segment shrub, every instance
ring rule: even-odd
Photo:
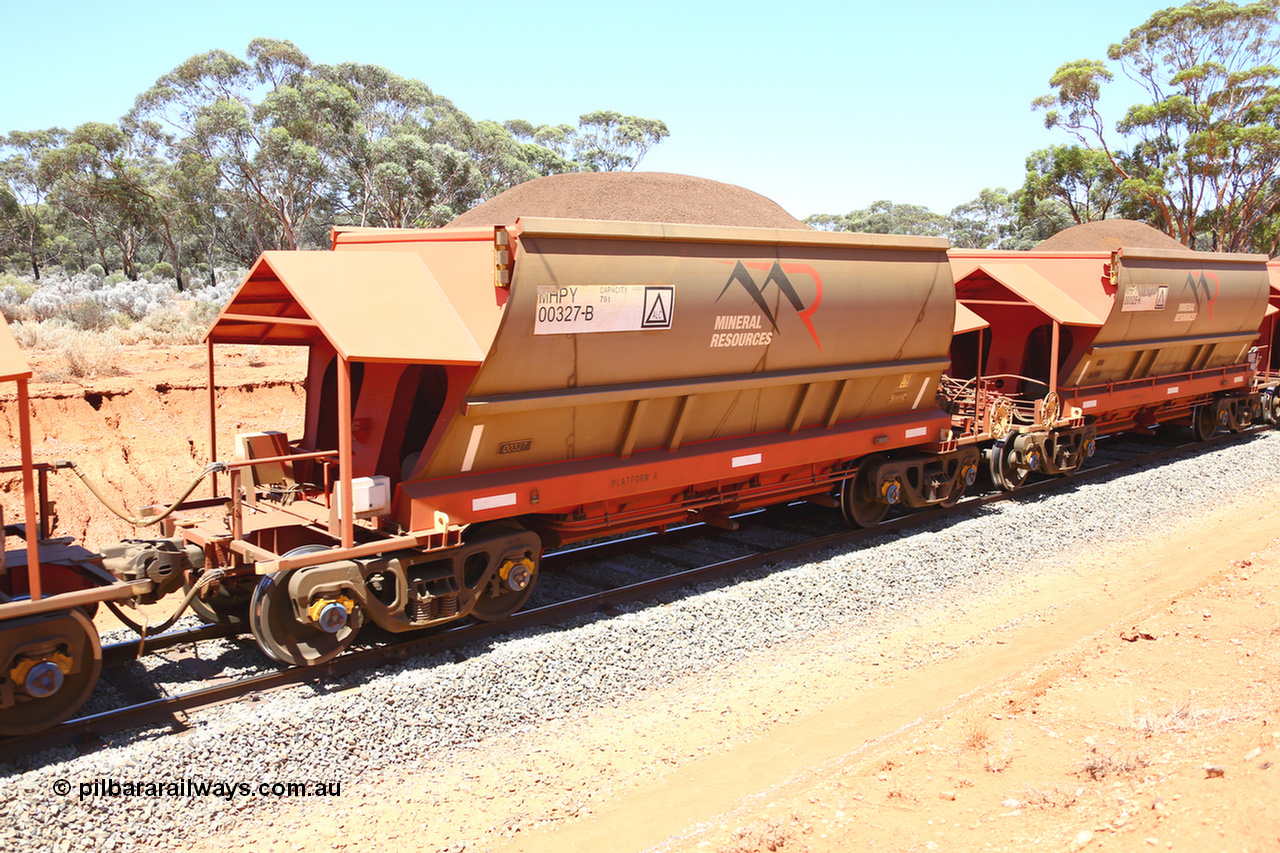
[[[22,307],[35,292],[37,288],[34,284],[9,273],[0,273],[0,311],[8,321],[22,319],[27,312]]]
[[[217,316],[221,309],[222,303],[197,299],[192,304],[188,313],[188,320],[193,324],[205,329],[209,327]]]
[[[98,300],[84,298],[64,307],[63,314],[78,328],[89,331],[101,331],[111,325],[109,314]]]
[[[105,276],[105,271],[101,265],[97,263],[93,263],[84,271],[94,277],[100,279]]]
[[[26,321],[13,324],[10,328],[20,347],[25,350],[47,350],[56,349],[64,343],[69,331],[74,331],[66,320],[60,318],[47,321]]]
[[[67,336],[62,348],[63,358],[69,372],[73,377],[82,378],[101,376],[119,375],[122,371],[119,366],[121,348],[120,343],[109,336],[82,332]]]
[[[169,262],[161,261],[153,265],[150,271],[152,279],[175,279],[174,268]]]
[[[128,278],[122,273],[113,273],[105,278],[103,283],[108,286],[117,284],[126,280]]]
[[[80,272],[81,270],[80,264],[74,259],[68,259],[62,263],[63,273],[70,276]]]
[[[15,299],[19,302],[25,302],[37,289],[35,284],[10,273],[0,273],[0,289],[6,290],[11,288],[14,292]]]

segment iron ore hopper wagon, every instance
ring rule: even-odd
[[[1219,426],[1238,432],[1257,420],[1277,420],[1276,376],[1265,356],[1275,331],[1266,256],[1123,247],[1113,252],[990,252],[951,250],[958,303],[981,317],[988,326],[955,337],[947,386],[948,402],[963,433],[971,418],[985,434],[984,451],[992,483],[1007,490],[1021,485],[1030,473],[1063,474],[1078,469],[1100,433],[1145,432],[1166,423],[1190,424],[1197,438],[1208,438]]]
[[[306,424],[300,436],[263,432],[237,435],[231,461],[210,465],[214,494],[155,509],[161,535],[91,551],[51,537],[44,498],[50,465],[32,462],[28,431],[23,426],[24,525],[5,528],[26,539],[0,572],[0,735],[32,732],[72,715],[92,689],[102,662],[97,632],[81,609],[123,598],[150,602],[176,592],[205,619],[245,625],[268,655],[291,666],[320,663],[347,649],[365,620],[397,633],[468,617],[497,621],[523,606],[535,585],[544,548],[610,533],[696,521],[733,528],[733,513],[797,498],[839,508],[853,524],[874,525],[896,505],[917,508],[955,503],[984,468],[998,487],[1015,488],[1031,472],[1061,473],[1079,468],[1098,434],[1181,420],[1205,433],[1275,415],[1274,380],[1255,358],[1269,298],[1265,258],[1131,251],[1066,258],[948,252],[945,239],[614,221],[524,218],[506,226],[425,230],[335,229],[331,252],[269,252],[262,255],[208,332],[211,448],[217,458],[215,372],[220,344],[306,347]],[[24,418],[28,372],[7,330],[0,337],[0,379],[17,381]]]

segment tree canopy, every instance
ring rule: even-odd
[[[1066,217],[1051,204],[1031,204],[1025,217],[1020,214],[1021,192],[1008,193],[1004,188],[984,188],[975,199],[955,207],[947,214],[939,214],[921,205],[895,203],[887,200],[874,201],[869,207],[841,215],[819,214],[806,218],[804,223],[821,230],[946,237],[952,245],[961,248],[1029,248],[1066,226]]]
[[[1280,199],[1280,49],[1280,0],[1264,0],[1243,4],[1217,0],[1193,0],[1183,6],[1161,10],[1108,49],[1106,58],[1144,89],[1148,100],[1130,106],[1111,132],[1100,105],[1104,88],[1115,76],[1102,60],[1084,59],[1062,64],[1049,81],[1053,92],[1036,99],[1032,106],[1045,111],[1045,127],[1064,129],[1092,152],[1101,152],[1119,180],[1118,198],[1134,215],[1147,219],[1186,245],[1230,251],[1274,248],[1276,207]],[[1114,180],[1081,153],[1076,165],[1057,173],[1067,181],[1053,194],[1067,202],[1074,215],[1096,211]],[[1057,165],[1028,165],[1028,174],[1054,175]],[[1128,150],[1117,147],[1116,136]]]
[[[355,63],[318,65],[290,41],[260,38],[252,40],[242,58],[218,49],[186,59],[136,98],[133,109],[116,124],[86,123],[70,131],[58,128],[0,136],[0,260],[20,261],[37,277],[49,261],[82,266],[93,261],[136,278],[146,265],[165,258],[179,275],[184,268],[207,269],[226,260],[247,266],[264,250],[327,246],[329,225],[416,227],[441,225],[483,200],[521,182],[562,171],[632,169],[670,133],[663,122],[604,110],[583,114],[577,124],[535,127],[526,121],[475,120],[424,84],[378,66]]]

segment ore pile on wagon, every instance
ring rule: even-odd
[[[6,557],[0,595],[0,734],[36,731],[74,714],[96,682],[101,657],[96,632],[80,608],[119,598],[153,601],[175,592],[207,620],[244,625],[268,656],[288,665],[317,664],[343,652],[367,620],[391,632],[415,631],[461,619],[500,620],[523,606],[537,581],[544,548],[604,534],[698,521],[732,529],[736,512],[801,499],[839,509],[855,525],[877,525],[892,509],[954,504],[980,477],[1012,490],[1034,472],[1067,473],[1080,467],[1099,435],[1180,421],[1202,436],[1277,416],[1273,373],[1259,356],[1274,334],[1266,258],[1123,247],[1113,252],[951,253],[941,239],[818,232],[776,221],[771,227],[539,216],[496,207],[478,215],[499,220],[430,230],[335,229],[331,252],[267,252],[259,259],[207,334],[213,455],[214,373],[223,344],[305,347],[308,352],[304,433],[263,432],[236,436],[233,461],[211,464],[212,494],[156,510],[161,535],[92,551],[53,537],[45,509],[49,464],[35,465],[23,425],[24,525],[6,527],[26,544]],[[0,334],[0,378],[17,382],[22,410],[28,373],[11,338]]]

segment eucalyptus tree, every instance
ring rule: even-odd
[[[7,136],[0,136],[0,243],[27,258],[34,278],[39,281],[57,212],[48,202],[49,185],[41,177],[39,168],[40,160],[47,151],[60,147],[67,131],[58,128],[31,132],[15,131]]]
[[[1150,210],[1153,223],[1189,246],[1197,245],[1197,232],[1206,234],[1210,247],[1233,251],[1247,248],[1280,199],[1280,70],[1280,39],[1277,34],[1280,0],[1264,0],[1243,4],[1217,0],[1195,0],[1185,5],[1160,11],[1107,50],[1108,59],[1144,88],[1148,101],[1130,106],[1115,131],[1129,145],[1130,154],[1123,158],[1114,146],[1100,104],[1103,86],[1115,77],[1101,60],[1083,59],[1061,65],[1049,82],[1054,92],[1036,99],[1032,105],[1045,111],[1045,127],[1061,128],[1105,155],[1122,180],[1121,189],[1126,198]]]
[[[100,262],[106,270],[111,268],[111,255],[118,257],[123,271],[130,279],[138,279],[137,255],[150,237],[153,220],[152,199],[143,187],[146,181],[141,165],[130,150],[130,139],[117,125],[91,122],[79,126],[67,134],[62,145],[44,150],[39,162],[40,179],[50,190],[50,200],[82,226],[93,242]]]
[[[954,226],[953,220],[943,214],[939,214],[922,205],[894,203],[888,200],[877,200],[867,207],[842,215],[818,214],[805,218],[805,223],[819,230],[928,236],[949,236]]]
[[[359,108],[357,120],[344,140],[337,177],[343,191],[337,205],[348,221],[363,226],[404,227],[442,225],[478,201],[485,185],[472,156],[477,132],[475,123],[446,98],[436,95],[422,81],[401,77],[379,66],[347,63],[313,68],[314,75],[348,90]]]
[[[138,97],[127,121],[178,160],[185,153],[206,158],[219,177],[220,203],[245,218],[244,242],[230,246],[241,262],[248,264],[262,249],[297,249],[301,244],[313,217],[336,206],[338,190],[333,179],[359,114],[359,105],[346,87],[309,73],[313,63],[289,41],[258,38],[249,43],[245,61],[219,49],[192,57],[158,80],[152,88]]]
[[[1012,197],[1003,187],[995,188],[984,188],[975,199],[955,207],[949,214],[950,225],[948,236],[952,245],[961,248],[994,248],[1016,230],[1017,206]]]
[[[618,111],[599,110],[580,115],[577,128],[567,124],[535,126],[523,119],[510,120],[503,125],[519,140],[537,147],[542,151],[530,150],[529,155],[542,175],[568,171],[603,171],[634,170],[653,147],[670,135],[667,125],[661,120],[624,115]]]
[[[635,170],[650,149],[669,135],[667,125],[660,120],[623,115],[615,111],[599,110],[582,115],[579,120],[579,132],[574,144],[576,159],[591,171]]]
[[[1104,219],[1120,210],[1123,199],[1121,175],[1106,152],[1077,145],[1055,145],[1034,152],[1026,159],[1026,176],[1020,197],[1020,213],[1024,218],[1034,216],[1038,206],[1048,199],[1057,199],[1075,224]],[[1124,155],[1117,155],[1123,163]]]

